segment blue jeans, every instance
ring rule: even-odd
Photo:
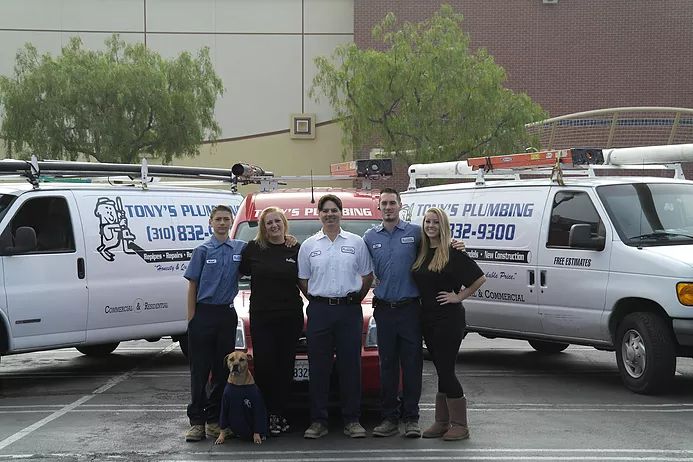
[[[380,367],[382,414],[383,418],[396,422],[401,418],[405,421],[419,422],[419,403],[422,387],[422,340],[420,315],[421,311],[420,303],[416,300],[397,307],[377,305],[374,311],[374,316],[376,321]],[[402,405],[400,410],[399,395],[400,369],[402,380]]]

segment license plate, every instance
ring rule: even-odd
[[[297,382],[308,381],[309,379],[309,365],[308,360],[295,360],[293,380]]]

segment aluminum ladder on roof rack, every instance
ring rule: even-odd
[[[485,185],[485,179],[520,179],[520,174],[543,175],[550,174],[553,181],[561,185],[563,176],[595,176],[595,170],[602,169],[635,170],[660,169],[674,170],[674,179],[685,179],[680,162],[693,162],[693,144],[650,146],[627,148],[602,149],[594,148],[578,148],[501,156],[475,158],[464,161],[427,164],[415,164],[409,167],[409,190],[416,190],[416,180],[433,178],[444,179],[475,179],[477,185]]]

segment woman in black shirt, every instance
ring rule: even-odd
[[[258,233],[255,239],[249,242],[243,251],[240,272],[251,277],[250,318],[250,329],[253,342],[255,379],[265,399],[270,417],[269,428],[270,434],[275,435],[289,431],[289,426],[283,414],[287,404],[289,391],[292,383],[296,345],[304,326],[303,303],[298,287],[298,259],[299,245],[287,246],[288,221],[280,208],[268,207],[263,210],[259,218]]]
[[[436,396],[435,421],[433,425],[422,433],[425,438],[441,437],[445,440],[457,440],[469,438],[466,410],[466,399],[461,385],[455,374],[456,359],[461,343],[465,326],[465,317],[462,302],[476,291],[486,280],[483,272],[475,262],[464,252],[456,250],[450,245],[450,227],[448,217],[444,211],[438,208],[431,208],[425,214],[422,229],[421,245],[417,258],[412,267],[414,279],[420,291],[422,307],[422,333],[438,375],[438,392]]]

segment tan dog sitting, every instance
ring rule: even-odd
[[[225,362],[230,372],[227,381],[222,398],[219,424],[222,431],[214,444],[224,444],[227,429],[234,435],[244,439],[252,439],[255,444],[261,444],[267,435],[267,413],[261,393],[248,369],[248,363],[253,357],[242,351],[235,351],[225,356]]]

